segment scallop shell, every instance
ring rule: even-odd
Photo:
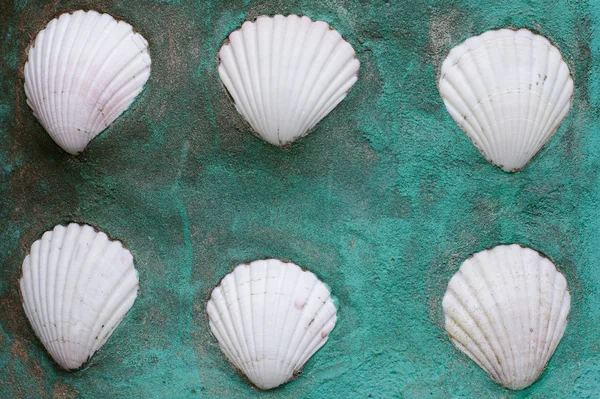
[[[308,17],[278,15],[274,17],[260,17],[254,22],[246,21],[240,29],[230,34],[228,42],[220,48],[218,71],[222,81],[233,98],[238,111],[264,140],[274,145],[283,146],[305,135],[343,100],[356,81],[360,64],[351,45],[336,31],[323,21],[312,22]]]
[[[573,80],[559,50],[546,39],[525,29],[517,30],[501,29],[470,38],[450,51],[442,66],[439,90],[447,109],[455,121],[471,139],[473,143],[488,160],[508,172],[516,171],[524,167],[535,154],[549,141],[570,109],[573,92]]]
[[[104,344],[132,306],[136,298],[139,284],[131,253],[118,241],[111,241],[105,233],[96,231],[88,225],[70,224],[66,227],[59,225],[43,234],[42,238],[33,243],[30,254],[24,259],[20,287],[24,310],[36,334],[56,362],[66,370],[78,369]]]
[[[24,70],[27,101],[34,114],[55,142],[67,152],[73,155],[83,151],[89,142],[112,123],[117,117],[125,111],[140,92],[149,77],[151,63],[146,40],[139,34],[133,32],[132,26],[107,14],[82,10],[71,13],[65,13],[49,22],[45,29],[39,32],[28,52],[28,59]]]
[[[337,320],[337,312],[328,287],[309,271],[304,271],[297,265],[270,258],[237,266],[232,273],[228,274],[214,290],[207,304],[207,311],[211,330],[229,361],[260,389],[274,388],[292,379],[315,352],[325,344]]]
[[[454,345],[478,364],[496,382],[510,389],[518,390],[529,386],[541,375],[565,332],[570,306],[570,298],[565,277],[559,272],[551,261],[543,257],[537,251],[514,244],[500,246],[477,253],[465,261],[450,281],[443,302],[447,332]]]

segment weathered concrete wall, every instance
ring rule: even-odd
[[[0,398],[94,397],[303,398],[477,398],[595,398],[600,393],[600,121],[600,2],[531,0],[377,1],[328,0],[216,1],[20,1],[0,1],[0,46]],[[435,87],[441,61],[454,45],[485,30],[509,26],[530,28],[550,38],[562,51],[575,77],[574,105],[554,138],[521,173],[510,175],[487,163],[449,116]],[[541,379],[528,390],[514,393],[500,388],[449,342],[444,331],[441,299],[449,278],[469,254],[504,242],[528,245],[549,256],[567,277],[573,300],[566,334]],[[216,71],[216,54],[224,38],[247,18],[276,13],[297,13],[328,21],[352,43],[362,64],[359,81],[346,100],[309,135],[287,150],[277,149],[252,136],[223,89]],[[95,9],[128,21],[149,40],[153,64],[149,84],[130,109],[78,157],[69,156],[53,143],[26,105],[22,74],[27,44],[52,17],[78,8]],[[64,373],[49,358],[27,323],[17,289],[21,261],[32,242],[56,223],[87,222],[122,240],[134,254],[141,281],[141,293],[131,312],[85,371]],[[331,286],[340,303],[339,322],[326,346],[307,364],[302,377],[278,390],[260,394],[232,371],[209,332],[203,306],[216,282],[238,263],[268,256],[288,258],[313,271]]]

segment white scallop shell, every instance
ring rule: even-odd
[[[344,99],[356,81],[360,64],[351,45],[336,31],[323,21],[312,22],[308,17],[278,15],[274,17],[260,17],[254,22],[246,21],[240,29],[230,34],[228,42],[220,48],[218,71],[222,81],[233,98],[238,111],[265,141],[278,146],[285,145],[306,134],[340,102]]]
[[[570,298],[565,277],[559,272],[551,261],[541,256],[536,251],[514,244],[500,246],[477,253],[465,261],[450,281],[443,302],[447,331],[452,342],[487,372],[494,381],[508,388],[516,390],[529,386],[541,375],[565,332],[570,306]]]
[[[327,286],[312,273],[292,263],[286,263],[276,259],[268,259],[240,265],[227,275],[213,291],[207,305],[210,327],[222,350],[230,362],[260,389],[271,389],[291,380],[313,354],[325,344],[337,320],[337,310]]]
[[[20,287],[24,310],[36,334],[56,362],[66,370],[79,368],[105,343],[136,300],[139,283],[132,256],[119,241],[111,241],[105,233],[97,232],[88,225],[70,224],[66,227],[59,225],[43,234],[42,238],[33,243],[30,254],[24,259]]]
[[[549,141],[570,109],[573,92],[573,82],[568,67],[558,49],[545,38],[524,29],[517,30],[501,29],[470,38],[450,51],[442,66],[439,90],[447,109],[455,121],[465,132],[484,156],[491,162],[508,172],[520,170]]]
[[[150,58],[147,47],[149,43],[139,34],[133,32],[132,26],[109,15],[91,11],[66,13],[52,20],[37,36],[28,53],[28,58],[24,71],[27,102],[40,122],[56,143],[70,154],[76,154],[84,150],[89,142],[112,123],[119,115],[125,111],[140,92],[150,75]]]

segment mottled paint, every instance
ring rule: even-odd
[[[531,0],[373,1],[333,0],[203,1],[147,0],[19,1],[0,0],[0,392],[1,398],[369,398],[597,398],[600,393],[600,236],[600,1]],[[435,86],[440,64],[450,48],[473,35],[504,26],[527,27],[548,37],[561,49],[575,77],[574,105],[554,138],[521,173],[507,174],[485,161],[447,112]],[[469,254],[500,244],[514,242],[529,246],[549,256],[567,277],[572,296],[572,309],[565,335],[541,380],[522,392],[505,391],[451,344],[444,331],[441,300],[450,277]],[[220,83],[216,69],[216,54],[225,37],[246,19],[274,13],[299,13],[331,23],[355,48],[361,63],[360,79],[348,97],[305,138],[283,151],[253,136]],[[27,45],[52,17],[77,8],[102,10],[131,23],[150,43],[153,70],[148,85],[132,106],[79,157],[69,156],[53,143],[26,105],[22,74]],[[83,371],[65,373],[51,360],[29,326],[22,309],[17,288],[21,262],[32,242],[55,225],[72,221],[87,222],[122,240],[134,255],[141,280],[140,296],[123,323]],[[227,364],[210,332],[203,308],[212,288],[238,263],[266,257],[287,258],[311,270],[330,285],[340,304],[339,320],[326,345],[308,362],[300,378],[276,390],[262,393],[252,388]]]

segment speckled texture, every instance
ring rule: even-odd
[[[0,394],[1,398],[235,398],[530,398],[597,398],[600,391],[600,132],[600,2],[530,0],[376,1],[328,0],[316,3],[308,0],[230,1],[20,1],[0,1],[0,61]],[[435,86],[440,64],[450,48],[473,35],[504,26],[527,27],[550,38],[561,49],[575,77],[574,105],[556,135],[521,173],[507,174],[485,161],[446,111]],[[535,248],[553,260],[567,277],[572,297],[572,309],[565,335],[541,380],[522,392],[509,392],[498,386],[446,339],[441,304],[447,281],[470,253],[511,241]],[[216,69],[216,54],[224,38],[247,18],[276,13],[299,13],[331,23],[355,48],[361,63],[360,79],[346,99],[305,138],[283,151],[252,136],[220,83]],[[22,74],[27,44],[52,17],[76,8],[93,8],[128,21],[149,40],[153,68],[149,83],[132,107],[76,159],[59,150],[35,119],[25,103]],[[58,222],[85,221],[122,240],[134,255],[141,282],[140,295],[128,316],[85,370],[65,373],[54,364],[27,324],[17,289],[21,262],[32,242]],[[327,344],[308,362],[301,377],[279,389],[264,394],[252,388],[227,364],[209,330],[203,306],[215,284],[238,263],[265,257],[287,258],[312,271],[330,285],[340,304],[339,321]]]

